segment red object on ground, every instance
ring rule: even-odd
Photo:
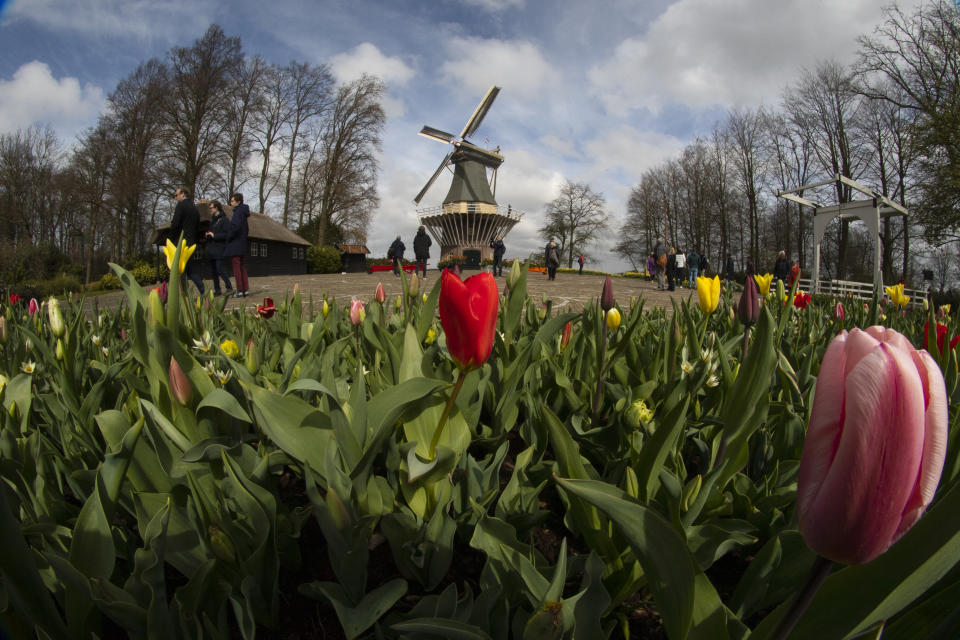
[[[393,271],[393,266],[389,264],[384,265],[369,265],[366,272],[371,273],[383,271]],[[401,265],[402,269],[407,273],[414,273],[416,270],[416,264],[405,264]]]

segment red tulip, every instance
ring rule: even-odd
[[[569,343],[572,333],[572,324],[569,320],[565,325],[562,333],[560,343],[560,348],[562,352]]]
[[[22,296],[18,294],[10,294],[9,299],[11,305],[16,305],[22,298]]]
[[[256,309],[256,313],[261,317],[266,318],[271,318],[277,310],[272,299],[268,297],[264,297],[264,305],[258,305]]]
[[[889,328],[871,327],[866,330],[841,331],[829,345],[821,365],[798,476],[797,510],[800,530],[808,546],[823,557],[846,564],[865,564],[885,551],[916,523],[933,497],[944,464],[948,418],[945,383],[940,369],[926,351],[917,351],[904,336]]]
[[[795,296],[794,301],[794,306],[798,308],[805,309],[808,305],[811,300],[810,294],[800,291],[798,291]]]
[[[943,354],[947,336],[948,328],[947,326],[936,322],[936,329],[937,333],[936,338],[937,347],[941,355]],[[949,349],[954,349],[960,341],[960,334],[959,334],[951,339],[949,343]],[[924,323],[924,346],[927,344],[929,328],[929,322]]]
[[[383,304],[386,297],[384,288],[382,283],[378,283],[375,293],[375,299],[378,303]]]
[[[453,358],[462,369],[478,368],[487,360],[492,350],[497,319],[499,295],[494,277],[488,273],[480,273],[462,281],[449,270],[444,270],[441,279],[441,289],[438,304],[441,324],[446,335],[447,346]]]
[[[35,298],[31,298],[28,305],[28,313],[31,315],[36,314],[39,310],[39,304]]]

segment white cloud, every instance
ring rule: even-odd
[[[51,124],[58,133],[75,132],[94,123],[105,104],[104,91],[100,88],[89,84],[82,86],[76,78],[68,77],[56,79],[52,75],[50,69],[45,63],[34,61],[22,65],[9,80],[0,80],[0,132],[9,132],[35,124]]]
[[[475,6],[490,12],[501,12],[513,8],[522,8],[524,5],[524,0],[464,0],[466,4]]]
[[[520,98],[532,100],[543,99],[544,93],[556,89],[561,77],[560,73],[552,67],[537,46],[527,41],[507,41],[469,37],[458,37],[450,40],[449,51],[450,59],[441,65],[441,73],[447,83],[455,87],[457,91],[463,91],[481,96],[493,85],[498,85]]]
[[[622,41],[610,59],[594,66],[589,73],[593,93],[601,98],[610,113],[623,116],[632,109],[645,108],[656,114],[675,101],[697,109],[714,106],[752,105],[775,100],[784,86],[795,79],[802,67],[812,67],[817,61],[830,58],[851,62],[857,48],[856,37],[871,31],[882,20],[882,4],[872,0],[847,0],[831,3],[811,3],[807,0],[679,0],[651,23],[645,34]],[[907,0],[907,4],[915,4],[920,0]]]
[[[622,176],[629,184],[637,183],[644,172],[666,161],[679,155],[688,142],[667,134],[648,130],[642,131],[627,125],[621,125],[600,131],[596,136],[584,141],[583,146],[587,158],[584,164],[590,168],[592,175],[586,177],[595,179],[612,174]]]
[[[386,56],[373,43],[365,42],[358,45],[350,51],[338,54],[331,58],[330,67],[339,82],[349,82],[360,78],[364,73],[376,76],[389,85],[396,87],[404,86],[414,75],[414,70],[400,58]]]
[[[20,20],[34,21],[49,29],[86,33],[103,36],[131,36],[150,39],[176,33],[176,25],[188,16],[190,25],[205,25],[212,21],[214,0],[161,0],[156,2],[144,0],[75,0],[69,3],[58,0],[14,0],[9,7],[4,23]]]

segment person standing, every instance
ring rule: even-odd
[[[726,261],[725,270],[725,278],[726,282],[725,284],[729,285],[729,283],[733,281],[734,277],[734,262],[732,256],[728,256]]]
[[[502,240],[502,236],[498,236],[495,240],[491,241],[489,246],[493,251],[493,276],[502,276],[502,261],[505,250],[505,246]]]
[[[676,276],[677,265],[676,258],[676,251],[672,246],[667,254],[666,267],[666,271],[667,289],[674,292],[675,288],[674,280]]]
[[[583,270],[585,261],[584,255],[580,254],[578,258],[579,270],[579,275],[582,275]]]
[[[399,276],[404,252],[405,250],[405,246],[401,239],[399,233],[388,249],[388,257],[392,258],[393,262],[393,272],[395,276]]]
[[[248,297],[249,284],[245,262],[249,233],[249,224],[248,219],[250,215],[249,206],[243,203],[243,194],[235,193],[230,197],[229,204],[233,209],[227,241],[224,250],[224,258],[230,257],[234,274],[235,288],[234,297]]]
[[[215,199],[211,204],[212,216],[209,229],[206,234],[207,240],[205,247],[205,256],[212,271],[215,294],[221,296],[220,280],[224,282],[225,290],[228,295],[232,292],[232,285],[223,264],[225,247],[230,230],[230,221],[227,219],[221,203]]]
[[[655,245],[654,252],[654,256],[657,266],[657,273],[658,289],[662,290],[665,289],[665,280],[668,250],[664,242],[664,238],[658,238],[657,244]]]
[[[650,279],[657,277],[658,267],[653,252],[648,257],[646,266]]]
[[[751,258],[748,257],[746,261],[745,268],[745,278],[751,278],[755,273],[755,269]]]
[[[773,275],[776,280],[785,282],[789,274],[790,266],[788,262],[784,251],[780,250],[773,269]]]
[[[416,273],[420,274],[422,270],[422,278],[426,279],[426,268],[432,244],[432,240],[426,231],[424,226],[420,225],[413,241],[413,246],[416,262]]]
[[[170,227],[170,237],[175,244],[179,242],[182,233],[186,246],[196,245],[199,238],[199,213],[189,193],[186,188],[181,187],[176,190],[174,198],[177,202]],[[192,254],[184,268],[184,272],[181,276],[181,284],[187,278],[194,282],[200,294],[204,294],[204,287],[202,275],[197,268],[197,261]]]
[[[557,269],[560,263],[559,252],[558,248],[553,239],[551,239],[547,245],[545,251],[545,262],[548,276],[548,280],[555,280]]]
[[[697,289],[697,278],[699,273],[700,257],[695,248],[689,251],[686,255],[686,260],[688,267],[689,273],[690,289]]]

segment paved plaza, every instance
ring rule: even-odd
[[[309,274],[297,276],[250,277],[250,292],[247,298],[229,298],[227,309],[246,306],[252,309],[266,297],[272,297],[277,304],[299,283],[304,302],[311,296],[318,302],[325,293],[329,300],[346,303],[353,297],[366,301],[372,299],[378,283],[382,283],[389,301],[394,300],[401,291],[401,279],[390,272],[379,272],[374,274],[360,273],[334,274]],[[588,302],[599,297],[603,286],[604,276],[560,272],[555,281],[549,281],[544,273],[528,273],[527,287],[529,295],[536,300],[544,294],[553,301],[553,308],[579,310]],[[613,277],[614,293],[619,305],[629,307],[631,299],[643,297],[646,306],[670,306],[670,299],[685,299],[693,292],[687,288],[679,288],[672,292],[657,290],[656,282],[635,278]],[[123,296],[122,292],[113,292],[96,297],[99,306],[107,306],[118,303]],[[440,271],[433,270],[428,273],[426,286],[431,289],[439,279]],[[501,290],[506,286],[506,276],[495,278]],[[196,291],[191,282],[187,284],[192,294]],[[463,275],[467,277],[478,272],[466,271]],[[204,283],[209,287],[210,281]]]

